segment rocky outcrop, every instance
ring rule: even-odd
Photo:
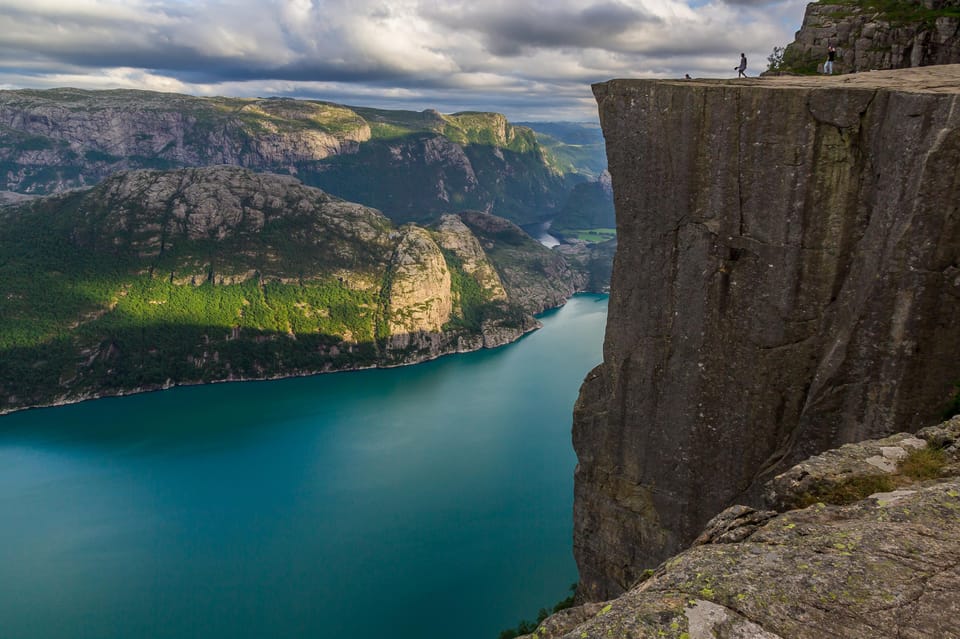
[[[817,2],[808,4],[801,28],[783,53],[783,70],[811,72],[826,60],[828,46],[833,45],[839,50],[833,73],[841,73],[960,63],[960,0],[906,0],[900,3],[883,6],[871,4]]]
[[[615,191],[619,243],[614,267],[603,363],[587,377],[575,409],[574,442],[579,461],[575,486],[575,552],[581,576],[580,597],[606,600],[632,586],[643,572],[690,542],[714,514],[732,503],[758,504],[764,481],[807,456],[841,444],[918,428],[933,421],[952,396],[960,370],[960,234],[956,203],[960,201],[960,66],[939,66],[832,78],[772,78],[742,81],[615,81],[595,86]]]
[[[25,90],[0,92],[0,158],[5,165],[4,187],[15,191],[45,193],[75,186],[92,185],[117,170],[140,167],[200,166],[230,164],[259,169],[284,167],[299,163],[317,161],[342,152],[355,152],[360,143],[370,139],[370,127],[361,117],[346,108],[314,102],[276,99],[254,100],[207,98],[139,91],[112,91],[96,92],[67,89],[45,91]],[[59,180],[49,181],[52,172],[59,173]]]
[[[438,333],[451,318],[452,306],[450,271],[442,253],[428,231],[419,227],[409,226],[401,230],[402,236],[395,249],[387,279],[387,327],[390,334]]]
[[[631,638],[722,639],[924,638],[960,637],[960,598],[954,586],[960,577],[960,480],[958,476],[960,417],[950,422],[909,435],[848,445],[797,465],[766,487],[772,505],[789,504],[808,481],[829,483],[842,476],[845,482],[867,487],[866,479],[886,478],[896,488],[882,492],[865,491],[840,505],[820,500],[804,508],[762,512],[743,506],[732,506],[710,521],[692,547],[644,574],[626,594],[614,600],[577,607],[546,619],[532,636],[541,639]],[[872,459],[878,450],[895,450],[896,466],[885,469],[850,461]],[[940,459],[936,467],[913,463],[920,453]],[[931,472],[926,480],[915,476],[920,468]]]
[[[457,215],[445,215],[441,219],[436,229],[437,242],[442,248],[451,253],[454,258],[458,260],[464,272],[474,278],[481,287],[488,300],[507,300],[507,294],[499,275],[476,237]]]

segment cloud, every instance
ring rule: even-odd
[[[459,32],[470,32],[479,36],[492,54],[499,56],[517,56],[534,49],[543,48],[588,48],[603,47],[610,39],[645,23],[655,23],[659,20],[643,7],[608,1],[600,3],[588,4],[547,0],[533,0],[523,3],[496,0],[483,3],[462,1],[434,0],[424,4],[424,15],[443,27]]]
[[[588,84],[614,77],[680,77],[687,72],[697,76],[729,77],[740,51],[746,50],[755,73],[773,46],[786,44],[799,24],[803,5],[797,0],[785,0],[759,11],[747,4],[760,0],[710,0],[697,6],[676,0],[197,0],[0,0],[0,85],[9,86],[140,87],[208,95],[286,95],[409,108],[489,108],[527,119],[537,114],[580,112],[582,119],[596,116]]]

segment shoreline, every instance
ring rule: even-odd
[[[532,316],[535,321],[523,329],[518,328],[516,334],[508,341],[487,345],[484,334],[477,334],[478,346],[474,348],[463,348],[459,346],[460,340],[455,340],[456,348],[445,350],[430,354],[418,356],[408,361],[367,365],[351,365],[339,368],[290,371],[282,374],[253,377],[230,377],[205,381],[189,381],[173,382],[169,379],[163,384],[120,390],[116,392],[102,392],[61,398],[49,403],[34,404],[0,409],[0,418],[6,415],[25,411],[48,408],[53,408],[102,399],[128,396],[162,391],[174,388],[228,383],[270,381],[356,371],[397,368],[417,365],[452,355],[469,353],[489,349],[495,349],[515,343],[527,335],[543,327],[537,318],[541,315],[562,308],[573,296],[583,294],[595,294],[585,291],[581,291],[564,300],[562,304],[545,309]]]

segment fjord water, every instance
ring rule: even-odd
[[[577,574],[571,553],[573,452],[570,441],[573,405],[583,376],[600,361],[607,297],[582,295],[542,318],[544,328],[500,349],[454,356],[415,366],[263,382],[208,385],[0,416],[0,635],[8,639],[335,637],[487,638],[565,597]]]

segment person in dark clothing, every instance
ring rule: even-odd
[[[745,70],[747,66],[747,59],[744,53],[741,53],[740,63],[738,67],[733,68],[738,71],[738,77],[746,77]]]
[[[827,60],[824,65],[824,74],[833,74],[833,64],[835,60],[836,56],[836,49],[832,44],[828,47]]]

